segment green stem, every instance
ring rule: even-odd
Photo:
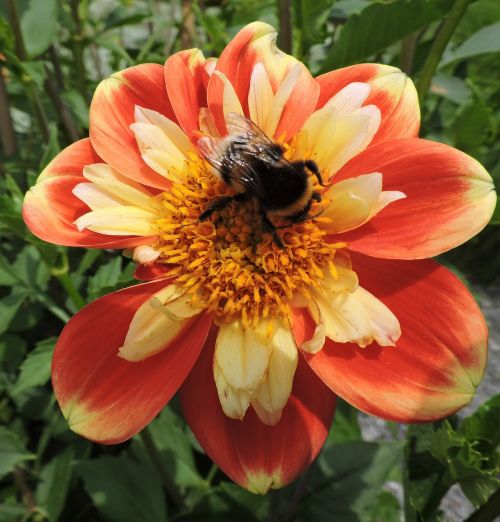
[[[48,122],[42,102],[35,85],[30,77],[22,71],[21,79],[26,88],[28,96],[33,107],[33,111],[41,134],[47,142],[49,134]],[[10,18],[12,30],[14,35],[16,48],[16,53],[21,63],[28,59],[22,33],[19,17],[15,0],[7,0],[7,6]]]
[[[431,82],[443,53],[457,26],[464,14],[468,6],[474,0],[456,0],[448,16],[442,25],[437,34],[428,56],[421,71],[419,79],[417,83],[417,89],[421,106],[422,106],[430,87]]]
[[[175,484],[167,472],[162,461],[161,455],[148,428],[146,426],[139,434],[152,462],[160,477],[167,493],[172,501],[180,510],[184,510],[186,506],[183,498],[176,488]]]
[[[71,301],[78,310],[82,308],[86,305],[86,302],[80,293],[74,285],[73,282],[68,273],[64,273],[55,276],[66,291]]]
[[[82,308],[86,305],[86,301],[75,286],[69,274],[69,264],[66,252],[63,252],[61,258],[61,264],[59,267],[53,266],[51,268],[52,275],[57,278],[60,284],[62,285],[71,301],[78,310]]]
[[[487,502],[468,517],[465,522],[493,522],[500,514],[500,488],[491,495]]]
[[[405,456],[404,462],[403,477],[404,501],[403,499],[404,511],[404,518],[405,522],[417,522],[418,518],[417,512],[412,505],[410,499],[410,487],[409,468],[411,448],[411,438],[408,438],[404,454]]]
[[[88,101],[87,94],[85,72],[85,67],[83,57],[83,41],[84,37],[82,23],[79,13],[79,8],[80,0],[71,0],[70,5],[72,18],[75,25],[75,31],[72,37],[73,41],[73,54],[75,62],[78,89],[84,100]]]
[[[209,486],[210,486],[218,470],[218,466],[214,463],[211,467],[206,477],[206,481],[208,485]]]

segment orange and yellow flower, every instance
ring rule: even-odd
[[[207,454],[238,484],[259,493],[288,484],[315,458],[328,434],[337,394],[361,410],[391,420],[409,422],[438,420],[470,402],[482,376],[486,359],[487,330],[482,314],[467,289],[453,274],[429,258],[461,244],[485,227],[494,209],[495,195],[491,178],[478,162],[452,147],[418,138],[420,112],[413,82],[395,67],[371,64],[348,67],[313,78],[302,63],[276,49],[274,28],[256,21],[240,31],[217,60],[204,58],[199,50],[182,51],[170,57],[164,65],[144,64],[117,73],[99,84],[90,107],[90,137],[68,147],[49,164],[26,196],[23,217],[34,234],[49,242],[70,246],[129,249],[137,263],[136,277],[144,283],[107,295],[84,308],[65,327],[55,348],[52,383],[61,408],[72,430],[96,442],[115,443],[129,439],[151,421],[178,390],[187,422]],[[225,136],[228,114],[245,115],[283,147],[288,160],[315,160],[326,184],[307,221],[278,229],[283,249],[262,228],[253,200],[232,204],[207,221],[199,221],[200,214],[215,197],[232,194],[198,150],[200,136]]]

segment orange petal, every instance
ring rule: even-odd
[[[418,139],[407,139],[383,143],[369,148],[354,158],[340,170],[335,178],[336,182],[362,174],[377,171],[383,174],[383,191],[401,191],[407,196],[390,204],[363,226],[336,236],[349,244],[349,248],[376,257],[399,259],[414,259],[432,257],[462,244],[483,229],[489,221],[494,209],[496,197],[491,177],[479,163],[468,155],[444,144]]]
[[[199,118],[200,108],[207,106],[206,95],[206,87],[208,83],[211,62],[204,59],[202,52],[198,49],[191,49],[176,53],[166,60],[164,71],[165,81],[168,95],[179,124],[188,136],[199,128]]]
[[[73,194],[73,189],[81,183],[88,181],[82,176],[83,169],[87,164],[101,163],[102,161],[93,148],[88,137],[71,145],[65,149],[53,159],[40,175],[36,183],[25,196],[23,208],[23,219],[33,234],[48,242],[61,245],[102,248],[126,248],[149,242],[152,238],[124,236],[119,237],[100,234],[86,230],[79,231],[73,222],[78,218],[89,211],[89,207]]]
[[[291,396],[278,423],[273,426],[268,426],[259,420],[253,409],[249,408],[242,421],[231,419],[223,413],[215,386],[212,368],[216,330],[213,330],[198,361],[181,389],[181,400],[185,417],[199,442],[212,460],[231,478],[243,487],[255,493],[265,493],[268,489],[281,487],[289,483],[315,459],[325,440],[331,423],[335,402],[334,396],[310,370],[300,357]]]
[[[135,122],[135,105],[158,112],[172,120],[176,120],[165,86],[163,66],[157,64],[141,64],[114,74],[100,83],[95,92],[90,109],[90,137],[93,146],[100,156],[113,168],[132,179],[148,186],[164,189],[169,188],[169,182],[150,168],[143,160],[130,125]]]
[[[163,278],[167,277],[169,272],[173,267],[173,265],[167,265],[163,263],[152,263],[147,265],[137,265],[134,274],[135,278],[141,281],[149,281]]]
[[[420,112],[417,93],[412,81],[397,68],[387,65],[367,63],[343,68],[319,76],[315,79],[321,87],[317,108],[321,108],[336,94],[342,89],[353,82],[365,82],[371,86],[371,92],[364,102],[364,105],[374,104],[381,110],[382,118],[380,127],[371,144],[397,139],[417,136],[420,123]]]
[[[299,66],[300,70],[290,92],[286,89],[282,90],[280,97],[285,95],[286,100],[277,100],[275,111],[279,112],[279,122],[271,126],[275,128],[274,136],[289,139],[299,130],[304,122],[314,109],[319,93],[319,87],[305,66],[293,57],[284,53],[277,48],[275,42],[277,33],[272,26],[262,22],[254,22],[243,28],[233,39],[221,54],[215,69],[223,74],[233,86],[245,114],[249,117],[249,95],[254,99],[255,93],[250,93],[250,87],[255,67],[259,68],[263,65],[274,94],[278,93],[279,89],[295,66]],[[214,120],[221,133],[225,132],[223,112],[223,101],[224,87],[223,82],[217,80],[213,74],[208,85],[208,105]]]
[[[52,367],[52,381],[57,400],[72,430],[92,440],[103,443],[118,443],[130,438],[152,420],[178,389],[197,359],[210,327],[211,317],[203,313],[188,330],[165,350],[147,359],[137,363],[129,362],[117,356],[118,350],[123,344],[131,321],[138,308],[156,292],[166,286],[166,280],[142,284],[112,293],[95,301],[76,314],[65,327],[56,345]]]
[[[309,363],[320,378],[336,393],[361,410],[386,419],[402,422],[431,421],[450,415],[470,402],[482,377],[486,361],[487,347],[487,328],[483,317],[472,296],[460,280],[449,271],[431,260],[406,262],[381,260],[353,253],[352,258],[353,268],[358,274],[362,285],[379,298],[393,311],[400,321],[402,334],[395,347],[380,347],[374,344],[362,349],[353,344],[338,344],[327,340],[324,349],[313,355],[305,355]],[[315,326],[302,310],[302,317],[296,318],[294,332],[299,342],[312,335]]]

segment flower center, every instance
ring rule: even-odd
[[[159,262],[176,265],[171,274],[176,277],[176,283],[191,293],[191,305],[210,310],[220,325],[240,318],[244,327],[256,326],[260,319],[279,316],[286,317],[289,313],[291,300],[298,294],[310,298],[309,288],[318,287],[326,269],[336,276],[334,260],[336,252],[346,244],[325,242],[325,232],[318,227],[319,217],[291,225],[287,220],[275,221],[284,248],[277,246],[271,234],[263,230],[256,202],[252,199],[242,202],[233,201],[226,208],[214,212],[206,221],[200,221],[199,216],[216,198],[233,194],[231,189],[214,174],[212,168],[200,158],[191,158],[187,166],[187,179],[182,183],[173,183],[171,190],[158,195],[163,217],[155,222],[159,240],[153,247],[161,252]],[[310,216],[318,216],[326,202],[312,204]]]

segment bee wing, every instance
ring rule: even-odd
[[[240,114],[232,112],[225,116],[226,127],[229,135],[233,135],[248,136],[249,140],[268,146],[272,145],[273,143],[267,136],[254,122]]]
[[[220,171],[226,163],[227,161],[225,157],[228,146],[230,142],[228,137],[219,138],[204,136],[198,140],[198,148],[201,156],[211,164],[215,168]]]

